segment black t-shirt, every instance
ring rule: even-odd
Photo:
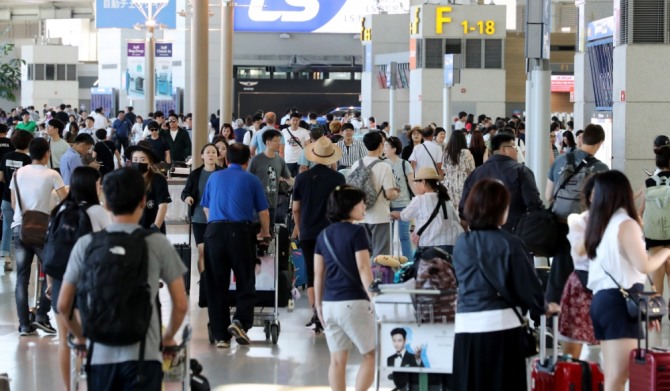
[[[107,173],[113,171],[115,166],[114,163],[114,152],[116,151],[116,147],[112,141],[107,140],[105,141],[101,141],[95,144],[94,149],[95,154],[96,152],[96,160],[103,163],[99,170],[102,177]]]
[[[335,187],[345,184],[345,179],[343,175],[321,164],[317,164],[316,166],[298,175],[295,179],[293,194],[293,199],[300,202],[301,217],[300,226],[300,240],[315,240],[321,231],[327,227],[329,223],[326,217],[327,202],[330,194]]]
[[[157,138],[159,139],[154,139],[148,136],[146,140],[150,142],[154,151],[161,159],[161,161],[165,161],[165,152],[169,150],[169,146],[167,142],[161,137]]]
[[[0,137],[0,158],[1,158],[7,153],[15,150],[15,148],[12,143],[10,139],[6,137]]]
[[[2,171],[4,176],[5,184],[9,184],[14,173],[17,169],[32,163],[31,158],[26,154],[14,151],[12,151],[5,154],[0,160],[0,171]],[[6,201],[11,201],[11,192],[8,185],[3,188],[2,199]]]
[[[158,212],[159,205],[163,203],[171,203],[172,201],[169,193],[168,184],[166,178],[160,174],[154,173],[152,177],[150,188],[146,193],[146,205],[139,224],[145,229],[149,229],[154,222]],[[164,234],[166,233],[165,222],[164,222],[160,229]]]

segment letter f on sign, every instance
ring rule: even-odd
[[[443,14],[452,12],[452,7],[448,6],[436,7],[436,34],[443,34],[443,23],[451,23],[451,17],[447,16]]]

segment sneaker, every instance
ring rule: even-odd
[[[223,349],[230,348],[231,342],[230,340],[220,340],[216,341],[216,347],[219,349]]]
[[[238,344],[243,345],[250,345],[250,340],[247,335],[241,324],[238,320],[234,320],[228,328],[228,332],[234,336]]]
[[[29,326],[20,326],[19,329],[19,335],[20,337],[27,336],[33,336],[38,335],[38,333],[35,327]]]
[[[313,315],[313,316],[307,324],[305,324],[305,327],[308,329],[314,329],[315,325],[316,320],[317,322],[317,317]]]
[[[56,334],[57,332],[55,328],[51,325],[49,320],[48,318],[43,320],[33,322],[33,327],[41,330],[46,333],[51,334]]]

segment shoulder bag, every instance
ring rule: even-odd
[[[17,170],[14,174],[14,180],[16,191],[16,196],[19,207],[22,212],[22,220],[20,228],[20,239],[25,245],[41,247],[44,246],[48,228],[49,218],[49,214],[36,210],[25,210],[22,205],[20,192],[18,182]]]
[[[617,286],[622,295],[626,303],[628,316],[632,319],[637,319],[641,317],[642,320],[659,320],[663,317],[668,314],[668,305],[660,294],[658,294],[651,278],[647,275],[652,291],[648,292],[639,291],[635,289],[624,289],[605,268],[601,263],[602,269]]]
[[[402,160],[401,166],[402,164],[402,169],[405,180],[406,185],[408,190],[410,199],[411,199],[415,196],[411,188],[406,172],[406,166],[405,168],[406,163],[409,163],[405,160]]]

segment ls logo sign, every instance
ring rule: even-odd
[[[350,16],[344,7],[349,2],[358,2],[362,0],[237,0],[234,18],[234,27],[236,31],[245,32],[346,32],[342,30],[342,26]]]

